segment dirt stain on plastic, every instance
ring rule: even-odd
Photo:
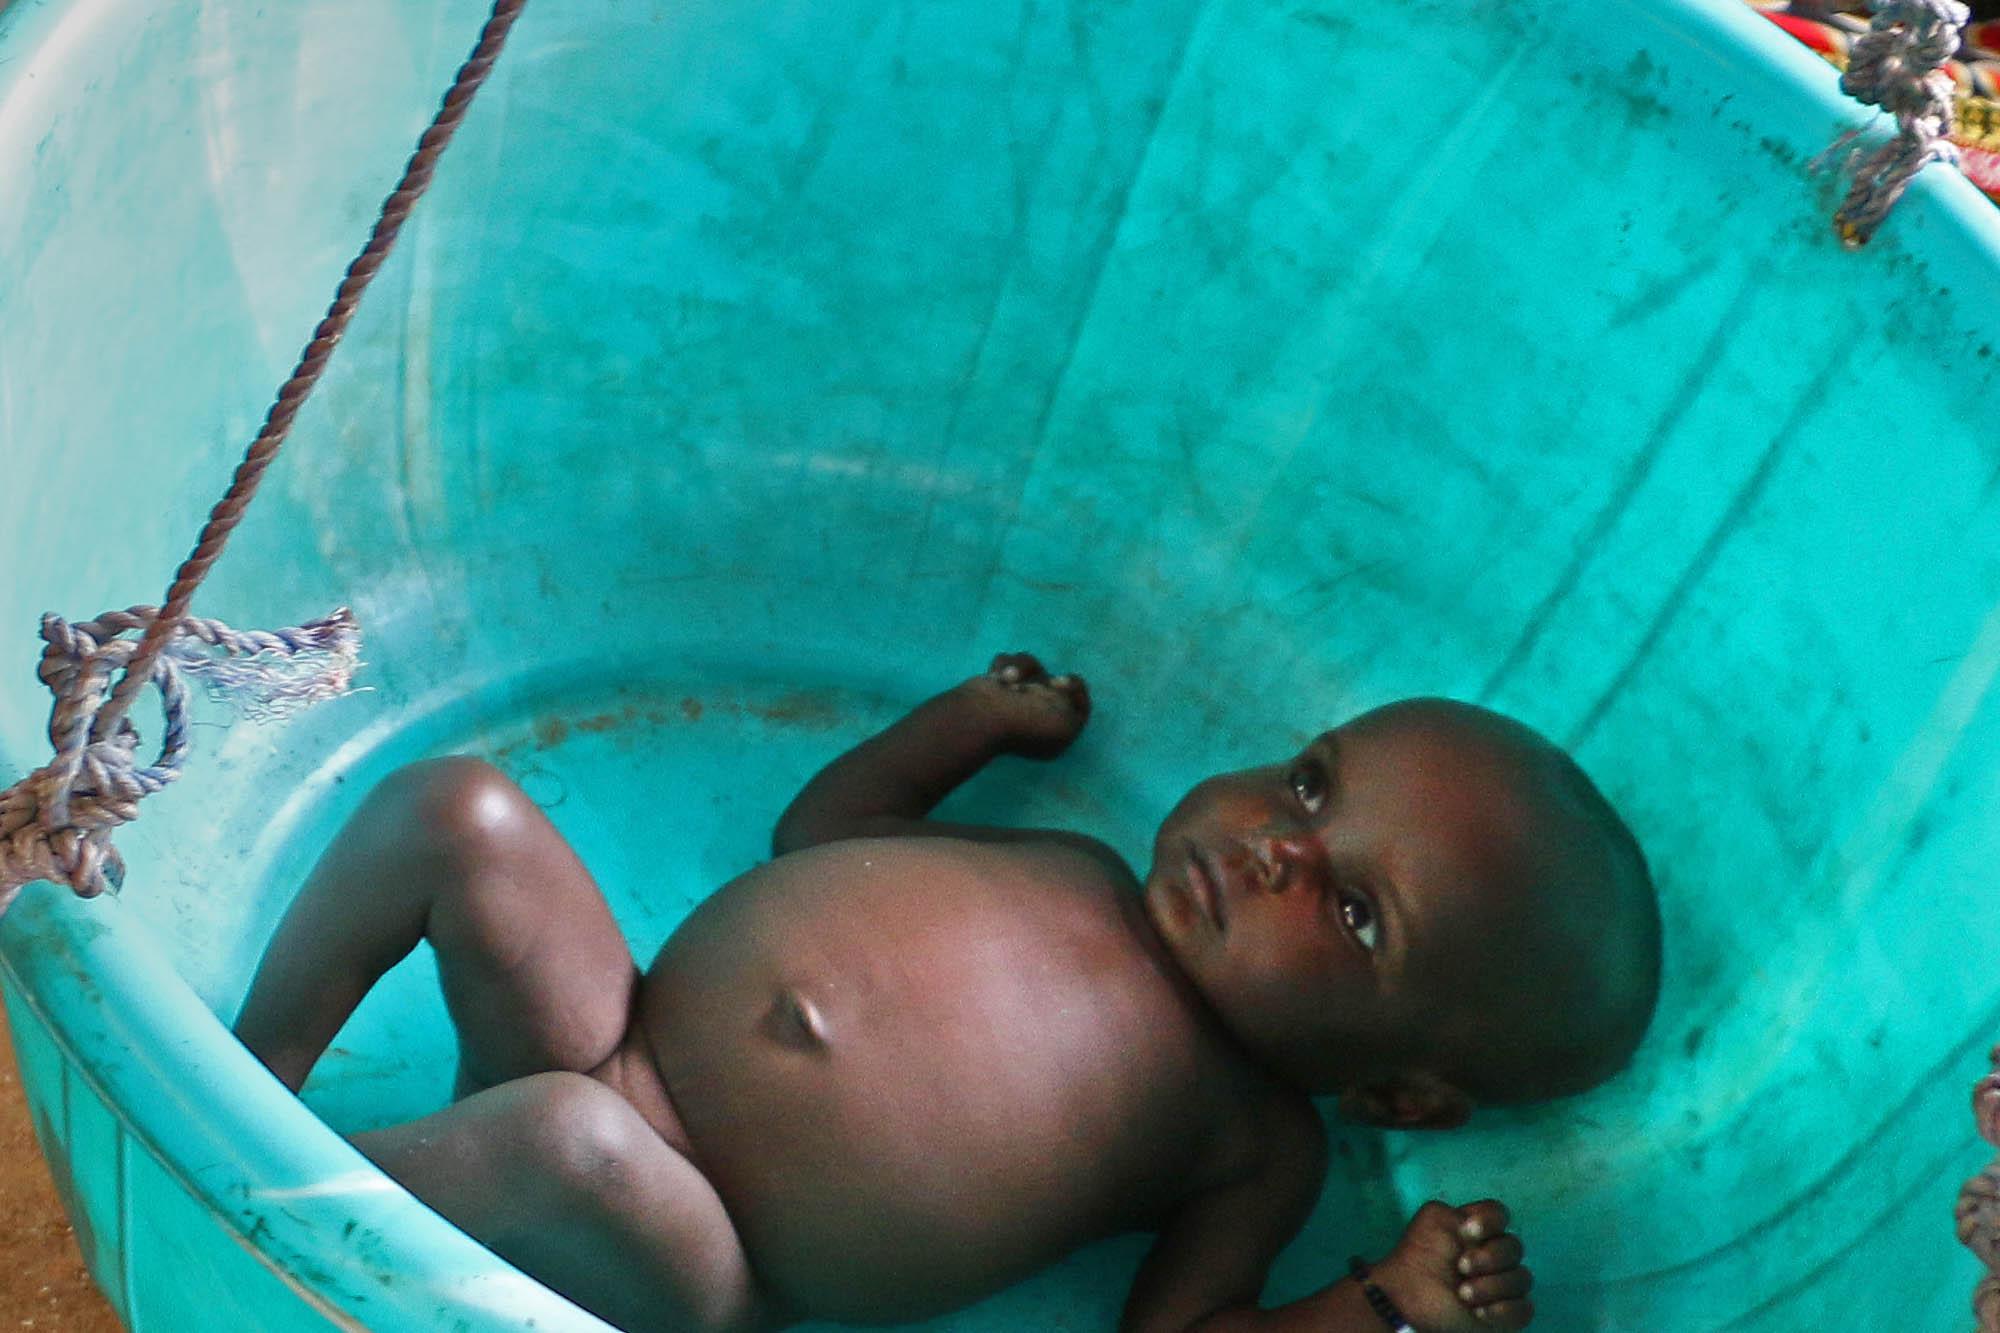
[[[578,716],[555,712],[540,714],[530,724],[528,733],[491,749],[491,760],[501,763],[516,759],[525,749],[540,752],[554,749],[581,735],[609,737],[614,745],[635,745],[644,729],[696,723],[712,717],[751,719],[776,727],[811,732],[829,731],[841,724],[844,715],[837,692],[821,689],[799,689],[760,698],[744,699],[726,695],[703,698],[688,694],[675,698],[637,697],[619,706]]]
[[[767,704],[746,704],[745,711],[767,722],[807,730],[826,730],[836,725],[841,718],[833,694],[823,690],[801,690],[786,693]]]

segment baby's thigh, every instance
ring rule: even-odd
[[[623,1330],[671,1329],[718,1333],[748,1333],[774,1324],[731,1220],[711,1184],[691,1162],[665,1141],[618,1094],[583,1075],[555,1073],[532,1076],[476,1093],[421,1121],[357,1136],[354,1144],[419,1197],[506,1259]]]
[[[626,1032],[638,973],[629,949],[597,884],[569,842],[519,786],[497,768],[473,758],[450,758],[410,766],[384,784],[383,794],[396,803],[408,836],[429,849],[418,873],[427,880],[428,914],[424,934],[435,949],[444,996],[459,1034],[462,1092],[550,1071],[588,1072],[613,1056]]]

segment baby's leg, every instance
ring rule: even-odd
[[[356,1006],[381,975],[427,937],[436,951],[445,999],[459,1036],[461,1092],[549,1070],[591,1071],[613,1054],[627,1030],[637,979],[633,958],[595,884],[563,837],[511,780],[480,760],[457,758],[417,763],[394,773],[371,793],[326,852],[282,920],[257,971],[235,1027],[238,1037],[295,1092]]]
[[[510,779],[477,760],[447,758],[400,769],[371,793],[322,858],[277,929],[237,1021],[237,1036],[295,1091],[374,981],[427,937],[436,949],[443,990],[459,1036],[461,1101],[421,1120],[355,1136],[354,1145],[417,1196],[508,1260],[622,1327],[737,1332],[763,1320],[748,1264],[721,1201],[698,1170],[616,1090],[590,1077],[619,1050],[632,1015],[638,970],[600,892],[561,835]]]
[[[578,1074],[545,1072],[479,1092],[428,1118],[355,1137],[355,1145],[423,1200],[504,1258],[629,1333],[658,1329],[687,1333],[747,1333],[776,1323],[763,1308],[748,1261],[719,1197],[697,1169],[649,1128],[633,1107],[604,1085]]]

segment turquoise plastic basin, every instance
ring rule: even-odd
[[[227,1037],[225,1022],[300,875],[373,779],[419,754],[476,752],[514,773],[583,851],[643,955],[708,891],[758,858],[780,807],[813,768],[926,693],[1018,646],[1091,677],[1098,719],[1063,765],[982,778],[962,811],[1087,827],[1142,860],[1157,818],[1196,777],[1277,754],[1353,709],[1419,691],[1489,700],[1573,746],[1650,847],[1666,903],[1668,977],[1659,1019],[1634,1069],[1588,1097],[1429,1137],[1342,1131],[1326,1201],[1273,1280],[1280,1297],[1331,1280],[1350,1251],[1381,1252],[1423,1198],[1498,1195],[1516,1209],[1549,1330],[1947,1329],[1964,1323],[1975,1267],[1950,1238],[1955,1184],[1984,1161],[1964,1099],[2000,1029],[2000,780],[1999,435],[2000,217],[1948,173],[1930,171],[1871,247],[1844,253],[1826,222],[1838,189],[1805,162],[1859,113],[1834,93],[1833,73],[1732,0],[1542,0],[1359,7],[1332,0],[941,0],[940,4],[551,1],[534,5],[197,610],[249,628],[353,606],[370,634],[366,691],[278,726],[200,727],[188,774],[120,840],[132,870],[122,899],[82,903],[38,885],[0,925],[0,968],[33,1108],[95,1275],[135,1329],[587,1329],[598,1324],[494,1259],[380,1176],[336,1134],[429,1110],[448,1094],[450,1035],[423,957],[391,975],[296,1102]],[[156,600],[483,17],[471,0],[14,0],[0,26],[0,658],[0,776],[44,762],[35,619]],[[941,1328],[1108,1329],[1143,1242],[1107,1243]]]

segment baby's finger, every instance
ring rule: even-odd
[[[1533,1278],[1529,1269],[1516,1267],[1500,1273],[1460,1281],[1456,1291],[1461,1302],[1476,1309],[1526,1297],[1532,1288]]]
[[[1087,686],[1082,677],[1066,673],[1051,677],[1049,684],[1062,693],[1076,712],[1081,716],[1087,717],[1091,709],[1091,702]]]
[[[1506,1301],[1476,1308],[1472,1313],[1481,1323],[1495,1328],[1518,1329],[1526,1327],[1533,1318],[1533,1305],[1531,1301],[1524,1299]]]
[[[1518,1236],[1509,1233],[1489,1241],[1467,1247],[1458,1259],[1457,1270],[1463,1276],[1479,1276],[1518,1267],[1524,1259],[1524,1246]]]
[[[1511,1219],[1508,1209],[1496,1200],[1486,1199],[1462,1206],[1457,1210],[1461,1218],[1459,1233],[1462,1241],[1477,1242],[1497,1237],[1507,1231]]]
[[[1012,685],[1046,679],[1046,670],[1036,657],[1027,653],[1002,653],[993,658],[987,673],[1004,683]]]

